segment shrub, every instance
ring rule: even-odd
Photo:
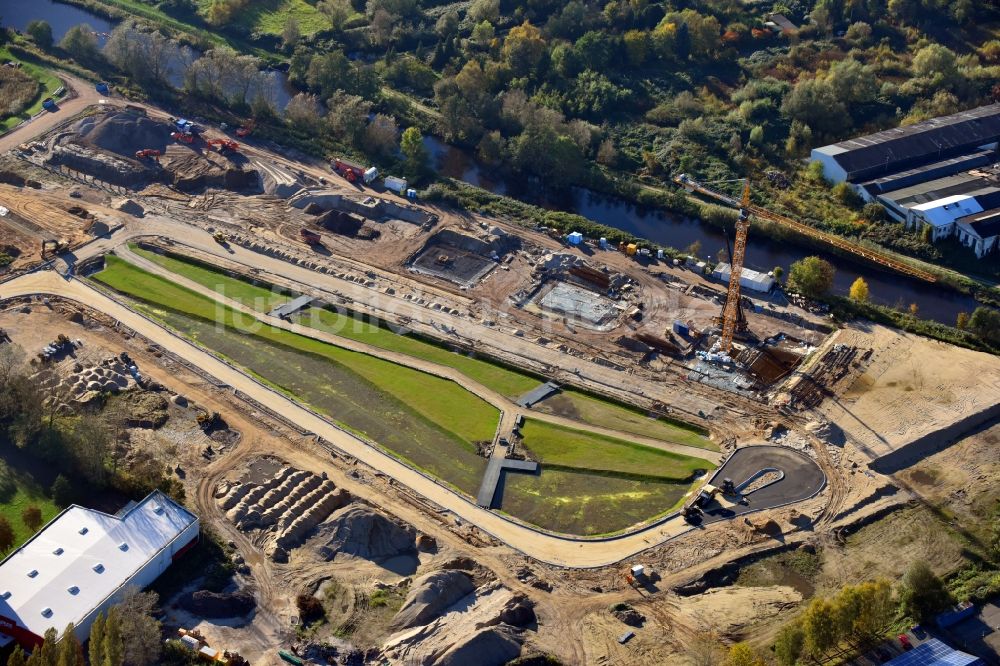
[[[296,596],[296,604],[300,617],[301,624],[306,625],[321,620],[325,617],[325,611],[320,601],[312,595],[303,593]]]

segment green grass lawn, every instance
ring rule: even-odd
[[[542,422],[528,418],[522,430],[525,445],[542,462],[543,474],[547,464],[579,470],[586,470],[656,478],[673,481],[689,480],[695,471],[712,469],[714,465],[705,460],[648,447],[622,440]]]
[[[468,442],[492,439],[499,414],[498,410],[453,382],[367,355],[345,349],[280,329],[260,324],[254,319],[134,266],[115,256],[107,256],[105,270],[94,277],[112,288],[150,304],[221,324],[228,328],[250,334],[263,340],[322,357],[342,365],[411,407],[418,413],[448,431]]]
[[[47,97],[52,96],[57,89],[62,86],[62,82],[54,74],[44,67],[28,62],[22,61],[15,57],[6,48],[0,48],[0,61],[4,62],[14,60],[22,63],[21,70],[36,79],[41,85],[40,89],[33,102],[19,113],[0,121],[0,131],[8,130],[42,110],[42,101]]]
[[[316,3],[303,0],[252,0],[245,8],[237,14],[236,23],[257,32],[265,34],[280,35],[288,18],[293,16],[298,22],[301,35],[309,36],[319,31],[330,27],[330,21],[315,7]],[[205,15],[213,0],[197,0],[200,14]]]
[[[537,386],[541,380],[490,362],[462,355],[416,337],[398,334],[388,328],[345,314],[321,308],[309,308],[300,314],[297,323],[391,351],[405,354],[456,369],[472,379],[508,397],[517,397]],[[290,299],[265,287],[261,287],[193,262],[144,250],[133,245],[132,249],[136,254],[152,261],[172,272],[192,280],[220,294],[261,311],[267,311]]]
[[[418,338],[395,333],[389,329],[348,315],[319,308],[312,308],[301,315],[299,323],[388,350],[405,354],[453,368],[472,379],[508,397],[517,397],[539,385],[541,380],[490,362],[462,355]]]
[[[31,477],[8,468],[4,461],[0,458],[0,488],[5,489],[0,499],[0,514],[8,520],[13,528],[15,537],[14,548],[18,547],[34,534],[33,530],[24,525],[21,515],[24,509],[29,506],[36,506],[41,510],[43,525],[53,518],[60,510],[44,493]]]
[[[575,419],[591,425],[608,428],[664,441],[696,447],[714,451],[719,449],[716,444],[694,427],[687,427],[662,419],[651,418],[643,411],[594,397],[570,388],[537,404],[532,408],[541,412],[553,414]]]
[[[193,262],[185,261],[173,257],[142,249],[131,243],[129,248],[137,255],[149,260],[170,271],[195,282],[221,295],[262,312],[267,312],[279,305],[291,300],[288,296],[277,292],[269,288],[258,286],[244,280],[231,277],[220,271],[214,270]]]

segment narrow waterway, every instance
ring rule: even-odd
[[[579,214],[598,223],[623,230],[662,245],[684,250],[696,243],[700,244],[700,257],[714,259],[727,244],[722,229],[697,220],[658,209],[642,207],[618,198],[606,196],[583,188],[576,188],[559,199],[538,195],[538,188],[494,175],[465,150],[447,144],[434,137],[426,137],[425,142],[439,173],[497,193],[515,197],[529,203]],[[834,292],[846,296],[852,282],[859,276],[868,281],[872,300],[877,303],[904,308],[915,302],[921,317],[953,325],[959,312],[972,312],[978,303],[968,296],[828,253],[755,234],[751,230],[747,248],[745,265],[755,270],[768,271],[779,265],[786,270],[794,262],[811,255],[820,255],[836,266]]]
[[[31,21],[40,19],[48,22],[52,28],[54,41],[59,42],[71,27],[87,23],[92,29],[102,47],[117,23],[78,7],[49,0],[0,0],[0,15],[3,25],[24,32]],[[282,111],[295,93],[285,72],[269,70],[264,73],[264,95],[272,101],[277,111]],[[184,45],[181,55],[169,63],[169,70],[165,78],[173,87],[179,89],[184,86],[186,68],[203,54],[197,50]]]

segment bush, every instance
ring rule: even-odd
[[[296,604],[300,617],[300,621],[302,625],[307,625],[325,618],[325,611],[320,601],[314,595],[302,593],[296,597]]]
[[[789,284],[800,293],[811,298],[818,298],[828,293],[832,287],[835,271],[834,267],[827,261],[815,256],[811,256],[795,262],[791,265],[789,275]]]

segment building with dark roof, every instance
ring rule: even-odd
[[[813,149],[811,159],[823,163],[825,177],[831,181],[859,184],[886,176],[946,162],[950,159],[986,150],[995,151],[1000,143],[1000,102],[958,113],[884,131]],[[969,167],[958,166],[956,170]]]
[[[998,207],[956,219],[956,232],[959,242],[971,248],[976,254],[980,259],[987,254],[1000,251],[1000,207]]]

